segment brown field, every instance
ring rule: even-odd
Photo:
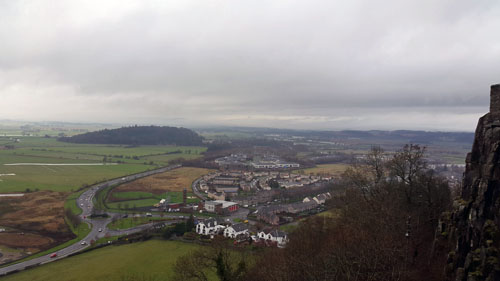
[[[195,179],[212,171],[212,170],[201,168],[183,167],[181,168],[154,175],[121,185],[114,189],[114,192],[123,192],[136,191],[149,192],[155,194],[160,194],[169,191],[181,191],[185,188],[191,191],[191,184]]]
[[[29,232],[41,232],[58,236],[71,233],[64,220],[64,202],[68,193],[60,192],[44,191],[28,193],[22,197],[11,198],[7,199],[0,199],[0,203],[3,209],[0,215],[0,225],[22,230]]]
[[[0,238],[1,244],[6,246],[10,248],[29,248],[27,249],[33,248],[37,249],[44,246],[44,245],[53,243],[55,241],[48,237],[42,236],[35,234],[27,233],[23,234],[19,233],[0,233]]]
[[[0,247],[2,254],[6,255],[6,249],[11,248],[19,250],[19,255],[25,255],[47,249],[72,238],[73,234],[64,221],[64,201],[68,193],[48,191],[42,191],[29,193],[22,197],[8,198],[0,198],[0,226],[10,228],[9,232],[0,233]]]
[[[0,265],[6,263],[8,263],[12,261],[20,259],[26,255],[23,250],[16,249],[5,247],[7,246],[0,245]]]

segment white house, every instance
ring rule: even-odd
[[[323,193],[316,196],[312,199],[318,204],[323,204],[327,201],[325,200],[331,199],[331,195],[328,191],[327,193]]]
[[[224,236],[230,238],[235,238],[241,235],[248,235],[249,233],[247,225],[243,223],[239,223],[228,227],[224,230]]]
[[[283,246],[287,243],[288,239],[287,234],[284,232],[276,230],[271,230],[273,231],[262,231],[257,234],[257,237],[264,240],[276,242],[279,247]]]
[[[211,235],[216,234],[220,231],[219,230],[224,228],[224,226],[219,224],[218,223],[216,219],[212,218],[198,223],[196,226],[196,233],[200,234],[201,235]]]

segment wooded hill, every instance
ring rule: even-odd
[[[202,145],[203,138],[193,131],[185,128],[181,128],[164,126],[135,126],[131,127],[124,127],[116,129],[106,129],[99,131],[91,132],[70,137],[62,137],[57,140],[66,142],[75,143],[100,144],[112,144],[135,145],[165,145],[169,144],[178,145],[191,146]]]

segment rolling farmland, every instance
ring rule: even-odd
[[[73,191],[81,187],[105,180],[143,171],[154,168],[167,165],[173,160],[180,159],[195,159],[206,149],[201,147],[161,146],[143,146],[133,147],[114,145],[96,145],[63,143],[51,138],[29,137],[21,137],[14,139],[7,137],[0,137],[0,178],[0,193],[33,191],[35,190]],[[33,162],[39,165],[28,165]]]

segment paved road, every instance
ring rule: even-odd
[[[194,194],[202,200],[204,201],[207,200],[207,195],[203,192],[199,190],[198,189],[198,185],[199,181],[203,178],[200,177],[194,181],[193,182],[191,187]]]
[[[90,219],[89,217],[92,211],[93,205],[92,199],[99,190],[108,186],[130,181],[140,178],[174,169],[179,167],[182,165],[175,165],[145,172],[107,181],[93,186],[83,193],[76,201],[78,205],[82,210],[81,219],[91,227],[90,233],[83,239],[65,248],[59,250],[55,252],[58,256],[51,258],[52,253],[23,262],[0,268],[0,276],[4,275],[13,271],[23,270],[27,267],[29,267],[47,263],[66,257],[71,254],[81,251],[89,246],[89,242],[106,236],[106,234],[113,236],[117,235],[130,234],[141,231],[153,225],[149,224],[129,229],[123,230],[111,231],[106,228],[106,225],[111,222],[111,218],[103,219]]]

